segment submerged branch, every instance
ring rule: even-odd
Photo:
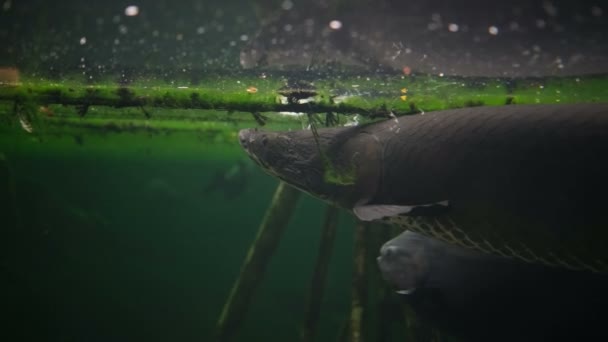
[[[279,243],[282,235],[294,211],[301,192],[280,181],[270,205],[260,226],[257,235],[248,252],[239,276],[234,285],[221,313],[217,327],[218,331],[217,341],[229,341],[234,338],[245,316],[255,290],[262,279],[266,268]]]
[[[475,106],[535,103],[553,103],[598,102],[607,97],[608,75],[603,75],[510,79],[471,77],[435,77],[431,75],[422,75],[407,77],[399,74],[389,75],[371,75],[365,79],[359,75],[327,75],[314,81],[316,96],[295,101],[284,101],[279,91],[284,82],[280,74],[263,79],[251,76],[209,76],[203,81],[179,86],[152,80],[141,79],[136,82],[124,84],[106,81],[95,84],[66,80],[59,81],[32,79],[26,82],[0,85],[0,101],[31,101],[40,105],[54,104],[84,108],[91,106],[185,109],[232,111],[249,113],[278,112],[357,114],[369,118],[396,116],[445,109]],[[328,115],[327,119],[331,120],[333,115]],[[81,110],[81,116],[87,112]]]
[[[355,229],[354,253],[353,276],[353,285],[352,289],[350,321],[348,339],[349,342],[364,342],[364,331],[363,327],[364,317],[366,309],[368,290],[367,282],[366,257],[369,252],[367,246],[367,238],[369,227],[368,223],[358,222]]]
[[[174,88],[154,88],[114,86],[92,86],[70,87],[61,85],[45,86],[30,85],[26,86],[0,87],[0,101],[22,101],[26,100],[41,104],[57,104],[78,107],[80,116],[87,112],[79,109],[91,106],[105,106],[117,108],[132,107],[149,107],[232,111],[258,113],[263,112],[297,112],[320,113],[334,112],[344,114],[353,114],[357,113],[368,116],[378,115],[380,109],[376,110],[373,106],[357,105],[342,103],[337,104],[323,99],[306,103],[277,103],[276,94],[255,95],[244,92],[224,91],[215,89],[193,88],[178,89]],[[404,114],[410,111],[407,107]]]
[[[338,223],[339,209],[333,206],[328,206],[326,212],[322,229],[321,239],[317,259],[310,286],[309,298],[306,309],[305,318],[300,337],[303,342],[313,341],[315,336],[323,295],[323,291],[334,243]]]

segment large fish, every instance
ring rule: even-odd
[[[405,295],[393,299],[408,302],[420,318],[438,326],[444,330],[468,341],[529,341],[569,340],[606,339],[608,334],[605,327],[608,322],[608,313],[605,309],[608,304],[608,275],[542,266],[465,249],[410,231],[406,231],[382,245],[378,259],[378,265],[384,278],[392,288]]]
[[[455,109],[401,117],[353,127],[319,129],[317,140],[311,131],[269,132],[253,129],[242,130],[239,134],[240,142],[251,158],[270,174],[307,193],[351,211],[361,220],[389,223],[466,248],[541,264],[601,272],[608,272],[608,221],[606,216],[608,187],[608,103],[554,105],[517,105]]]

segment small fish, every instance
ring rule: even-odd
[[[399,299],[409,303],[419,316],[469,341],[511,341],[560,339],[566,336],[571,336],[578,340],[585,336],[600,334],[605,337],[608,333],[604,329],[608,321],[608,312],[604,309],[608,303],[608,295],[605,290],[608,285],[608,276],[604,274],[566,270],[527,263],[462,248],[410,231],[405,231],[384,244],[377,259],[382,276],[392,288],[402,295]]]
[[[247,160],[240,160],[229,169],[217,172],[212,180],[205,187],[203,191],[206,193],[217,191],[223,192],[226,199],[233,199],[240,195],[247,187],[251,176],[252,166]]]
[[[175,203],[183,200],[185,196],[182,192],[177,189],[169,180],[155,177],[148,180],[145,184],[143,191],[146,199],[159,203]]]
[[[390,118],[386,120],[352,127],[318,129],[316,135],[310,131],[270,132],[254,129],[242,130],[239,134],[241,144],[252,159],[268,173],[313,196],[348,210],[360,220],[391,224],[470,249],[544,265],[608,273],[608,222],[605,215],[608,182],[608,103],[492,106],[456,109]]]

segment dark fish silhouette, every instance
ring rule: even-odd
[[[249,161],[245,160],[239,160],[236,164],[232,165],[229,169],[216,172],[215,176],[212,179],[203,189],[204,193],[217,192],[215,191],[223,192],[225,198],[230,200],[239,196],[247,187],[249,183],[252,169]]]
[[[257,10],[259,25],[257,32],[252,33],[240,53],[240,64],[245,69],[263,68],[290,70],[295,68],[338,67],[364,68],[372,72],[383,69],[435,74],[490,77],[532,77],[595,74],[608,73],[608,45],[603,37],[608,28],[608,21],[601,17],[592,17],[590,9],[598,4],[585,1],[538,1],[514,0],[499,2],[480,0],[462,0],[457,3],[443,0],[368,0],[352,2],[340,2],[321,0],[310,0],[303,4],[297,3],[289,11],[277,5],[277,1],[255,1],[253,5]],[[557,14],[546,22],[538,18],[546,17],[547,3]],[[333,20],[339,20],[339,28],[329,26]],[[533,24],[542,21],[542,27]]]
[[[242,130],[239,134],[240,142],[248,153],[266,172],[307,193],[351,211],[361,220],[389,223],[466,248],[541,264],[602,272],[608,271],[608,226],[606,218],[606,195],[608,191],[608,103],[591,104],[539,105],[516,105],[457,109],[401,117],[354,127],[319,129],[317,140],[311,131],[267,132],[254,129]]]
[[[465,340],[494,341],[566,340],[580,340],[606,338],[608,333],[604,328],[608,322],[608,312],[604,309],[608,303],[608,275],[542,266],[469,250],[409,231],[405,231],[382,246],[377,260],[381,273],[390,286],[403,295],[399,298],[409,303],[420,317]]]

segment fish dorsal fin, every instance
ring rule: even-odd
[[[359,219],[363,221],[369,221],[378,220],[387,217],[393,217],[402,215],[411,216],[433,216],[445,213],[449,206],[449,202],[445,200],[435,203],[409,206],[405,205],[364,205],[353,207],[353,212],[357,217]]]

